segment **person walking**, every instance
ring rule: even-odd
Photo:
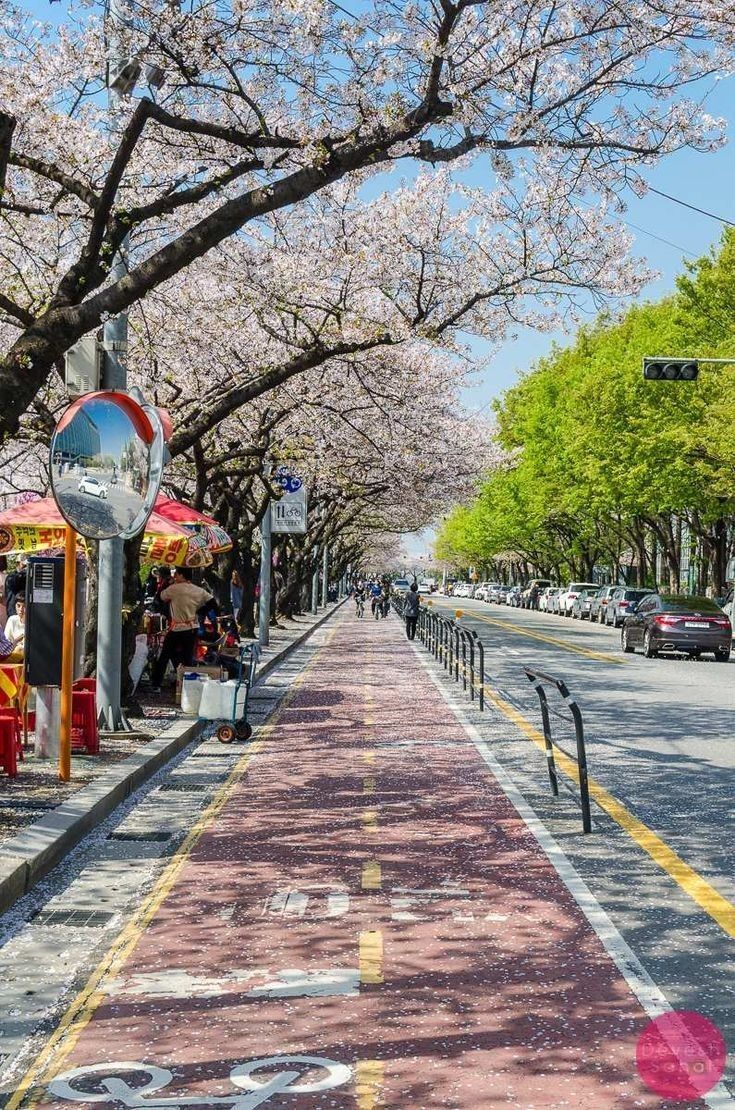
[[[211,592],[192,583],[192,571],[185,567],[176,567],[173,584],[161,591],[161,599],[170,605],[171,621],[169,629],[165,636],[161,652],[153,667],[151,682],[153,692],[160,692],[160,687],[169,662],[172,662],[175,668],[180,664],[191,666],[199,627],[198,611],[209,602],[214,600]]]
[[[233,616],[239,627],[240,623],[244,597],[244,589],[242,580],[238,571],[235,568],[232,572],[230,587],[230,599]]]
[[[417,583],[414,581],[411,585],[404,602],[404,608],[403,613],[406,625],[406,635],[409,640],[414,640],[419,613],[420,601]]]

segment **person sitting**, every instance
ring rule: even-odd
[[[5,635],[12,646],[12,652],[1,661],[11,663],[23,661],[25,650],[25,600],[17,597],[15,613],[8,618],[5,628]]]

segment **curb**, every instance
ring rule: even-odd
[[[129,796],[203,732],[206,722],[183,718],[174,723],[160,736],[110,769],[40,820],[26,827],[23,831],[0,846],[0,914],[7,911],[45,876],[91,831],[99,825]],[[344,604],[345,599],[334,605],[318,620],[266,662],[256,673],[255,686],[294,650],[300,646]]]

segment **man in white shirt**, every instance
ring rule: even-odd
[[[199,623],[197,613],[205,603],[213,599],[211,592],[195,585],[191,580],[192,574],[190,568],[175,568],[173,584],[160,592],[161,599],[170,604],[171,622],[159,656],[154,665],[151,678],[153,691],[158,693],[169,662],[176,668],[179,664],[188,665],[192,664]]]

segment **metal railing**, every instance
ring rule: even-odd
[[[463,691],[468,692],[473,703],[477,695],[480,710],[484,712],[485,700],[484,675],[484,647],[476,632],[465,627],[457,619],[446,617],[423,605],[418,612],[417,637],[442,665],[456,683],[462,682]],[[394,608],[402,616],[402,608],[394,601]]]
[[[534,687],[539,698],[547,763],[552,794],[558,797],[559,791],[554,752],[555,748],[577,764],[583,827],[585,833],[591,833],[591,820],[586,753],[582,715],[578,705],[563,681],[548,675],[543,672],[524,667],[525,674]],[[551,727],[551,714],[574,725],[576,746],[576,757],[560,745],[553,737]],[[568,716],[549,705],[545,687],[553,687],[560,695],[569,711]]]
[[[592,832],[587,763],[582,714],[576,701],[563,681],[540,671],[524,667],[524,672],[534,687],[539,699],[548,772],[553,796],[559,796],[559,788],[554,751],[556,749],[575,762],[577,767],[584,834]],[[486,685],[484,644],[476,632],[463,626],[459,614],[453,618],[445,616],[427,606],[421,606],[417,622],[417,637],[455,682],[462,682],[463,690],[468,692],[473,703],[477,695],[480,710],[484,712]],[[568,751],[552,736],[551,716],[572,724],[575,732],[576,755]],[[567,714],[550,706],[545,687],[551,687],[557,691],[568,710]],[[403,616],[403,600],[393,598],[393,608],[399,616]]]

